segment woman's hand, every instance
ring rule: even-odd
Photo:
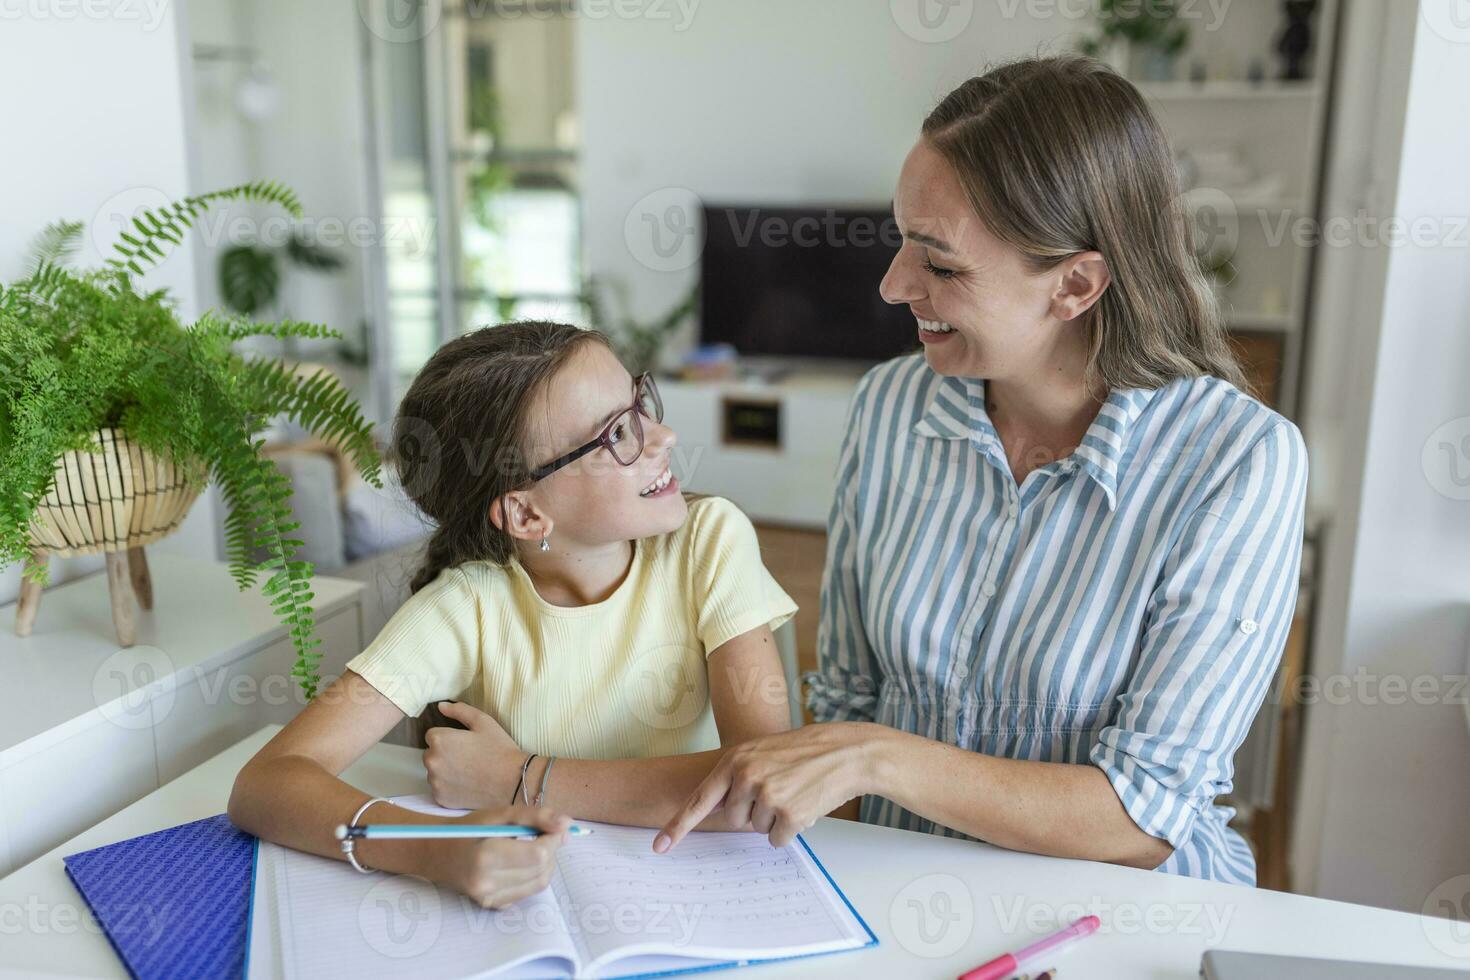
[[[565,840],[570,818],[547,809],[522,806],[501,806],[477,810],[446,821],[450,823],[485,824],[523,824],[538,827],[544,833],[533,840],[497,838],[458,838],[422,841],[426,858],[425,877],[462,893],[484,908],[502,908],[546,888],[556,865],[556,852]]]
[[[430,728],[425,735],[424,763],[433,798],[438,805],[451,808],[471,808],[506,805],[515,791],[526,754],[491,716],[465,702],[439,702],[439,709],[446,716],[467,726],[466,730],[443,727]]]
[[[659,854],[671,849],[712,811],[724,806],[731,826],[748,825],[751,830],[767,834],[773,847],[783,847],[822,816],[866,790],[870,773],[867,746],[883,732],[881,726],[851,721],[810,725],[796,730],[755,738],[730,748],[688,800],[655,838],[652,849]]]

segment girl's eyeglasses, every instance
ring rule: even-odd
[[[646,372],[634,380],[634,402],[630,407],[614,417],[595,439],[531,472],[531,482],[539,481],[559,469],[600,448],[607,448],[612,457],[621,465],[630,465],[638,459],[644,447],[644,433],[642,421],[645,417],[661,424],[663,417],[663,405],[652,375]]]

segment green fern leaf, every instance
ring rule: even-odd
[[[82,221],[60,221],[48,225],[33,239],[28,252],[27,277],[33,277],[43,264],[61,265],[78,250],[83,228]]]

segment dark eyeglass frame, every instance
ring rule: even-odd
[[[532,471],[530,475],[530,482],[536,482],[550,475],[559,469],[601,448],[607,448],[611,457],[622,466],[632,465],[642,454],[645,440],[642,419],[645,415],[643,401],[645,394],[650,397],[654,410],[652,421],[662,424],[664,411],[662,401],[652,374],[645,372],[633,381],[634,399],[632,406],[621,411],[610,420],[596,438],[581,446]],[[631,412],[631,425],[637,444],[637,451],[627,463],[619,459],[609,434],[618,423]]]

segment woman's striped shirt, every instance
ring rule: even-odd
[[[1233,757],[1272,682],[1296,603],[1308,465],[1301,434],[1291,422],[1221,379],[1180,379],[1156,390],[1113,389],[1073,454],[1032,470],[1018,488],[986,411],[983,380],[940,376],[917,354],[880,364],[859,382],[840,455],[821,599],[818,671],[805,675],[816,720],[868,720],[993,756],[1095,765],[1105,773],[1135,823],[1176,848],[1158,870],[1253,885],[1255,861],[1243,839],[1226,825],[1234,811],[1213,801],[1232,787]],[[863,821],[964,837],[878,796],[862,799]]]

